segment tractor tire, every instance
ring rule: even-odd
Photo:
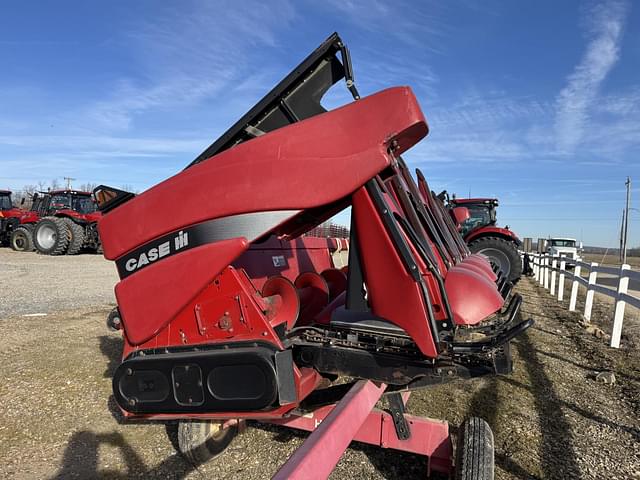
[[[508,280],[515,284],[520,279],[522,272],[522,262],[515,243],[498,237],[483,237],[469,243],[469,248],[472,253],[481,253],[487,256],[492,263],[497,264],[504,273]]]
[[[11,247],[14,251],[24,251],[29,252],[34,250],[32,231],[33,229],[26,225],[17,227],[11,232],[9,243]]]
[[[76,223],[70,218],[63,218],[70,232],[70,239],[68,247],[66,253],[68,255],[75,255],[79,253],[82,248],[84,244],[85,239],[85,235],[84,228]]]
[[[205,463],[221,454],[229,445],[238,433],[238,425],[233,425],[224,429],[222,427],[222,422],[210,421],[180,421],[178,428],[178,446],[181,454],[194,465],[197,466]]]
[[[33,238],[35,247],[38,252],[45,255],[63,255],[66,251],[70,240],[71,234],[66,222],[63,218],[55,217],[46,217],[37,222],[33,232]]]
[[[456,453],[456,467],[455,480],[494,480],[494,438],[490,427],[482,418],[472,417],[463,422],[458,429],[458,433]]]

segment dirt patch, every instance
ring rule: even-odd
[[[57,314],[44,318],[7,318],[0,324],[0,478],[40,479],[45,478],[239,478],[247,480],[269,478],[304,439],[306,435],[252,422],[246,433],[238,437],[222,456],[197,469],[175,453],[170,438],[175,432],[175,424],[125,423],[112,400],[110,377],[119,361],[121,342],[118,334],[106,333],[104,326],[108,306]],[[454,426],[471,415],[487,418],[495,433],[497,459],[496,479],[534,478],[640,479],[640,357],[637,350],[608,348],[602,340],[587,334],[578,324],[579,315],[570,314],[543,290],[526,279],[517,288],[524,297],[523,316],[533,316],[538,323],[514,343],[515,370],[512,375],[457,383],[414,393],[409,404],[410,413],[448,420]],[[354,444],[345,454],[331,477],[338,479],[373,478],[418,478],[424,475],[425,461],[421,457]],[[617,380],[612,386],[596,382],[595,375],[601,371],[613,371]]]

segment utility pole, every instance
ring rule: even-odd
[[[623,244],[624,232],[625,214],[625,210],[624,208],[622,212],[621,227],[619,241],[619,259],[622,264],[623,262]]]
[[[67,190],[70,190],[71,188],[71,182],[77,179],[69,177],[63,177],[64,181],[65,179],[67,183]]]
[[[622,263],[626,265],[627,253],[627,246],[628,224],[628,217],[629,211],[630,197],[631,181],[628,176],[625,183],[626,187],[626,202],[624,222],[623,249],[622,247],[623,256]]]

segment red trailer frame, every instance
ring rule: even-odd
[[[279,470],[273,478],[278,480],[293,479],[327,478],[350,443],[354,441],[416,454],[424,455],[427,459],[426,475],[430,475],[432,471],[451,474],[453,470],[452,455],[453,451],[447,422],[408,415],[396,412],[396,417],[401,414],[409,427],[409,437],[405,439],[399,438],[394,417],[389,412],[373,408],[386,389],[386,384],[377,385],[370,381],[359,380],[339,403],[322,407],[309,413],[292,414],[289,418],[271,421],[270,423],[296,429],[313,432]],[[401,395],[403,406],[408,401],[410,391]]]

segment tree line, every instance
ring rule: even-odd
[[[12,190],[12,201],[14,206],[25,209],[30,209],[32,205],[32,200],[35,193],[49,192],[49,191],[65,189],[69,186],[73,190],[91,192],[99,185],[96,183],[87,182],[78,184],[64,182],[56,178],[48,182],[40,180],[33,184],[24,185],[21,190]],[[124,185],[120,187],[123,190],[136,193],[130,185]]]

